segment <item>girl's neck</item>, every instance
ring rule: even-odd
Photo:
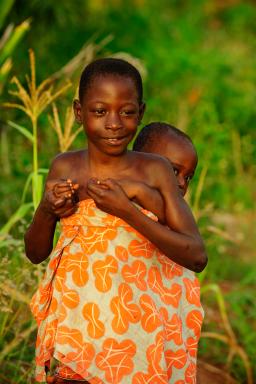
[[[91,153],[89,147],[86,155],[89,173],[90,173],[92,177],[104,178],[116,176],[119,177],[119,174],[126,170],[129,162],[129,152],[125,151],[127,152],[117,156],[111,156],[100,153],[96,155],[95,153]]]

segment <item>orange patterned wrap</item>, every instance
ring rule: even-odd
[[[43,280],[31,303],[32,311],[38,323],[38,333],[36,349],[36,381],[45,382],[45,367],[53,357],[60,363],[58,374],[62,377],[71,380],[86,380],[93,384],[113,383],[134,384],[196,384],[196,362],[197,348],[203,317],[203,312],[200,302],[200,287],[194,273],[174,263],[165,256],[150,242],[122,220],[97,209],[93,200],[89,199],[80,202],[77,212],[73,215],[61,220],[62,230],[58,243],[50,256],[50,260]],[[151,219],[156,219],[151,213],[144,211]]]

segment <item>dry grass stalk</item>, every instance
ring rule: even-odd
[[[5,346],[0,353],[0,361],[1,361],[15,348],[23,341],[27,338],[28,338],[31,333],[36,330],[37,326],[37,324],[36,323],[32,323],[29,328],[25,329],[25,330],[14,337],[14,339]]]
[[[44,81],[37,87],[36,82],[35,56],[33,50],[29,50],[31,77],[26,76],[28,91],[22,85],[17,77],[13,77],[11,82],[16,85],[18,91],[9,91],[10,94],[16,97],[20,100],[21,104],[15,103],[4,103],[4,107],[16,108],[23,111],[24,113],[28,115],[32,122],[35,122],[44,109],[71,86],[71,82],[68,82],[57,91],[53,92],[53,88],[52,84],[53,80],[49,78]]]
[[[67,151],[77,136],[82,130],[83,132],[83,127],[81,126],[78,128],[72,133],[72,129],[75,121],[74,114],[71,106],[66,109],[66,111],[64,125],[62,129],[57,107],[56,106],[54,102],[52,105],[53,112],[53,116],[48,116],[50,124],[56,132],[57,134],[59,143],[60,151],[63,152]]]
[[[224,239],[236,244],[240,244],[242,242],[236,238],[232,236],[226,231],[225,231],[220,228],[213,225],[210,225],[205,228],[208,230],[208,231],[217,235]]]
[[[50,78],[44,80],[37,88],[36,81],[36,75],[35,56],[33,50],[29,50],[30,68],[31,73],[30,78],[26,76],[28,91],[23,87],[18,79],[15,76],[11,81],[16,85],[17,91],[10,91],[11,94],[19,99],[21,103],[4,103],[4,106],[21,110],[30,118],[32,126],[32,135],[27,129],[22,127],[22,131],[24,132],[26,137],[31,136],[31,140],[33,145],[33,168],[32,187],[33,203],[34,209],[36,209],[40,200],[42,192],[42,178],[38,171],[38,118],[40,115],[49,104],[53,103],[55,99],[65,92],[71,85],[71,82],[68,82],[55,92],[53,92],[53,87],[52,82],[54,81]]]
[[[230,370],[233,359],[235,355],[239,356],[243,362],[246,371],[247,379],[247,384],[253,384],[253,375],[251,366],[250,361],[245,351],[239,344],[236,337],[228,318],[225,302],[223,295],[219,286],[215,284],[207,284],[200,289],[202,294],[210,290],[215,293],[221,316],[226,335],[221,334],[216,332],[202,332],[202,337],[216,339],[223,342],[229,346],[229,353],[227,359],[226,366],[228,371]]]
[[[200,211],[199,206],[200,198],[202,193],[205,180],[208,169],[208,164],[205,164],[200,174],[199,179],[196,190],[192,209],[196,220],[198,220],[200,216]]]
[[[81,66],[84,67],[92,61],[95,57],[102,49],[104,47],[113,39],[113,35],[107,35],[100,43],[96,44],[91,41],[88,41],[82,48],[77,55],[70,60],[65,66],[58,71],[53,74],[50,78],[51,80],[55,80],[64,77],[68,76]],[[94,37],[90,40],[92,40],[96,37]]]
[[[14,299],[15,300],[19,302],[25,303],[25,304],[29,305],[31,301],[31,297],[27,296],[21,292],[18,291],[14,288],[10,286],[11,285],[7,282],[4,283],[6,284],[0,283],[0,293],[1,291],[3,292]]]

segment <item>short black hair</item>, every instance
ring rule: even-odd
[[[128,78],[132,79],[136,88],[138,95],[138,99],[139,103],[142,103],[143,95],[143,89],[142,80],[141,76],[139,72],[133,65],[122,59],[112,58],[101,58],[103,59],[98,59],[92,62],[85,67],[82,73],[80,78],[79,89],[79,98],[81,103],[85,94],[91,83],[95,77],[99,76],[114,75]]]
[[[142,128],[135,140],[133,146],[133,151],[143,151],[146,147],[150,147],[156,144],[159,137],[165,135],[169,133],[173,134],[174,136],[182,138],[188,141],[194,146],[194,145],[190,137],[184,132],[172,125],[162,122],[152,122]]]

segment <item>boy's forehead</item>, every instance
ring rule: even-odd
[[[174,147],[178,147],[177,148],[183,145],[185,141],[184,138],[178,137],[180,136],[175,135],[171,132],[166,132],[164,133],[159,133],[161,134],[154,135],[153,139],[150,140],[150,144],[153,150],[153,148],[156,148],[158,150],[165,150],[167,144]]]
[[[167,133],[166,134],[156,137],[155,136],[155,140],[151,141],[149,147],[147,148],[150,152],[154,152],[163,156],[167,158],[172,162],[178,161],[182,163],[188,161],[191,163],[191,167],[196,167],[197,163],[197,154],[193,144],[188,140],[186,138],[171,134]]]
[[[159,148],[166,148],[166,144],[167,145],[171,148],[172,147],[178,150],[183,149],[181,150],[191,149],[196,153],[193,143],[189,141],[186,137],[176,135],[175,133],[170,132],[166,132],[166,133],[159,135],[155,138],[155,143],[158,147]],[[153,140],[152,145],[154,145],[154,141]]]

